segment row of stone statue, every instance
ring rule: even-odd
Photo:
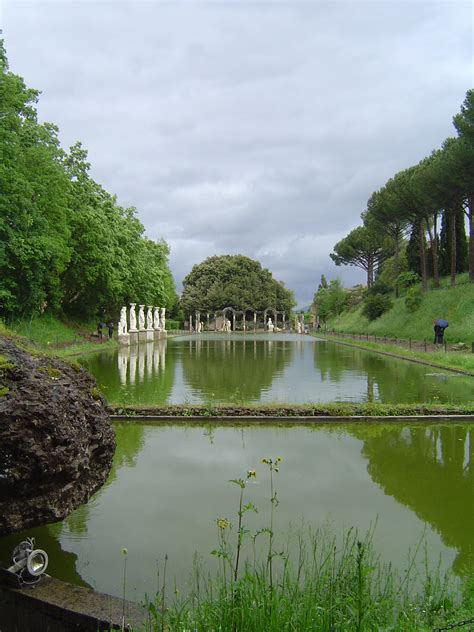
[[[138,320],[138,329],[137,326],[137,320],[135,312],[136,303],[130,303],[129,318],[129,326],[127,329],[127,310],[126,306],[121,307],[120,320],[118,326],[118,334],[127,334],[128,332],[147,331],[151,331],[155,330],[164,332],[166,331],[165,312],[165,308],[156,307],[152,306],[148,306],[145,322],[145,305],[139,305]]]

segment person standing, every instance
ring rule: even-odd
[[[108,328],[108,337],[109,341],[113,337],[114,325],[112,321],[110,321],[107,326]]]

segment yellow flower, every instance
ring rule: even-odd
[[[125,557],[128,553],[128,552],[127,548],[122,548],[122,553]]]
[[[276,462],[277,464],[283,461],[283,458],[279,456],[278,458],[277,456]]]
[[[248,479],[252,478],[256,478],[256,470],[252,469],[251,469],[247,471],[247,477]]]
[[[218,527],[222,530],[226,529],[230,527],[230,522],[225,518],[219,518],[218,520],[217,518],[217,523]]]
[[[269,464],[271,462],[268,459],[264,458],[262,458],[261,461],[261,463],[265,464]]]

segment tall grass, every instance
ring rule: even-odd
[[[75,330],[67,326],[62,322],[52,316],[44,315],[44,316],[28,319],[13,321],[9,326],[12,331],[37,343],[44,346],[62,343],[69,343],[73,342],[78,338]]]
[[[201,560],[195,559],[188,595],[181,597],[176,590],[168,602],[165,581],[153,600],[146,603],[150,618],[145,630],[185,632],[190,630],[206,632],[219,631],[244,632],[319,631],[323,632],[381,630],[420,631],[438,629],[474,616],[474,578],[466,579],[463,583],[448,574],[441,574],[439,567],[432,572],[426,560],[421,571],[417,558],[422,543],[409,559],[403,573],[396,572],[391,565],[382,563],[372,547],[373,529],[362,538],[351,528],[339,539],[327,529],[300,531],[291,534],[282,542],[278,542],[273,527],[274,513],[278,505],[275,481],[282,458],[261,460],[269,470],[269,500],[271,504],[270,524],[254,532],[246,527],[245,512],[258,510],[245,497],[248,480],[256,476],[255,470],[248,471],[246,479],[232,480],[240,489],[237,504],[237,534],[227,518],[217,518],[218,547],[213,553],[219,560],[219,571],[207,573]],[[248,542],[250,553],[241,564],[244,540]],[[267,538],[267,544],[260,547],[261,555],[257,551],[257,542],[262,538]]]

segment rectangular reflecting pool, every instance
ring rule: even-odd
[[[110,403],[118,405],[157,405],[183,403],[313,403],[324,402],[441,403],[460,403],[472,401],[474,397],[474,378],[443,370],[311,337],[292,334],[203,334],[174,338],[81,357],[79,361],[96,377],[100,388]]]
[[[60,523],[27,531],[49,555],[51,575],[121,597],[123,573],[123,547],[127,548],[127,597],[138,600],[158,589],[157,569],[168,555],[167,577],[185,592],[196,550],[211,571],[218,561],[209,553],[217,547],[216,518],[226,518],[236,526],[239,489],[228,480],[245,476],[248,469],[255,469],[257,474],[245,491],[246,500],[255,504],[259,513],[246,513],[245,524],[252,533],[269,523],[269,473],[261,458],[284,458],[274,481],[280,503],[275,511],[276,540],[283,543],[289,534],[325,526],[337,536],[353,526],[362,534],[375,525],[374,547],[384,560],[403,570],[409,550],[414,551],[422,539],[420,563],[426,553],[434,568],[441,557],[441,569],[450,569],[459,576],[474,572],[474,424],[448,423],[405,425],[356,424],[280,427],[268,425],[253,427],[186,427],[116,423],[117,445],[113,469],[105,486],[91,500]],[[22,533],[0,540],[0,559],[8,560],[12,546],[22,539]],[[244,555],[253,555],[248,544]]]

